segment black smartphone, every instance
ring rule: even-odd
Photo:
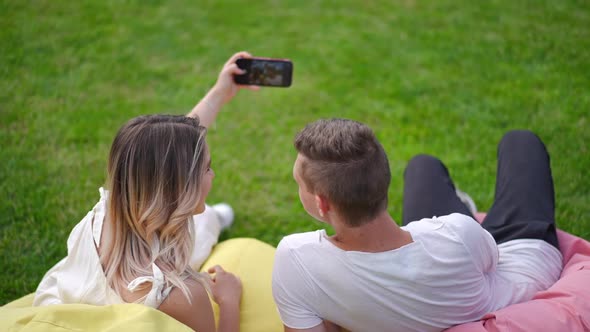
[[[246,70],[246,73],[241,75],[235,75],[234,80],[237,84],[266,86],[275,87],[290,87],[292,80],[293,63],[287,59],[255,58],[241,58],[236,61],[237,66],[242,69]]]

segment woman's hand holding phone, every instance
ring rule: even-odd
[[[234,76],[243,74],[246,72],[237,66],[238,59],[249,59],[253,57],[247,52],[242,51],[232,55],[228,61],[226,62],[219,75],[216,83],[211,90],[211,93],[218,94],[223,104],[229,102],[237,93],[242,87],[250,90],[259,90],[259,87],[255,86],[239,85],[234,80]]]

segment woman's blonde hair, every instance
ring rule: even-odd
[[[205,140],[206,128],[199,125],[198,119],[181,116],[149,115],[131,119],[118,132],[110,149],[107,186],[110,192],[107,205],[107,218],[112,230],[110,248],[101,251],[101,261],[109,284],[119,295],[132,279],[142,276],[152,276],[152,261],[159,267],[168,283],[179,288],[190,301],[189,290],[185,283],[186,277],[192,277],[202,282],[201,275],[192,270],[189,263],[194,244],[194,232],[191,219],[200,201],[202,180],[208,166],[208,152]]]

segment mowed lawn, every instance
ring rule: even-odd
[[[255,237],[275,246],[284,235],[323,227],[306,215],[299,202],[291,167],[296,155],[292,145],[293,136],[307,123],[320,118],[343,117],[363,121],[373,128],[389,155],[392,173],[389,210],[395,220],[400,220],[404,164],[416,153],[431,153],[445,160],[459,187],[471,194],[482,211],[490,207],[494,193],[496,145],[505,130],[523,128],[534,130],[546,143],[551,154],[556,196],[556,218],[560,228],[590,240],[590,2],[584,0],[474,1],[462,0],[384,1],[1,1],[0,6],[0,305],[34,291],[43,274],[66,254],[66,240],[73,226],[90,210],[99,197],[98,188],[104,184],[108,151],[116,131],[127,120],[140,114],[188,112],[214,82],[222,65],[231,54],[242,49],[260,56],[290,58],[294,63],[294,85],[287,89],[268,88],[258,92],[243,91],[223,111],[208,136],[216,176],[209,202],[228,201],[236,210],[236,224],[221,237]]]

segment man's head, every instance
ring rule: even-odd
[[[308,125],[296,136],[294,144],[299,154],[294,169],[294,175],[300,185],[300,196],[303,204],[307,211],[313,215],[309,208],[313,197],[319,196],[328,200],[347,225],[355,227],[370,221],[387,208],[387,193],[391,178],[388,160],[383,148],[370,128],[365,125],[355,121],[343,119],[330,119],[328,120],[319,120]]]

